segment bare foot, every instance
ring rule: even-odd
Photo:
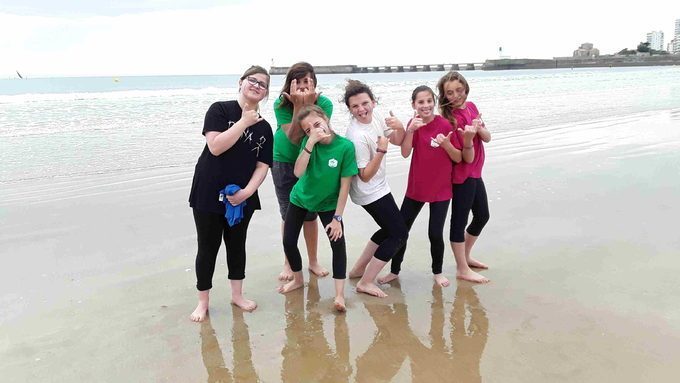
[[[285,263],[283,271],[279,274],[278,279],[281,281],[291,281],[293,278],[293,273],[289,265]]]
[[[458,272],[457,273],[456,278],[461,280],[465,280],[476,283],[487,283],[491,280],[471,270],[462,273]]]
[[[250,312],[254,311],[257,307],[257,305],[254,301],[243,298],[245,297],[241,297],[239,298],[232,298],[231,304],[236,306],[240,308],[245,311]]]
[[[329,271],[321,266],[320,264],[316,263],[314,264],[310,264],[308,268],[310,272],[314,274],[319,277],[324,277],[328,275],[329,275]]]
[[[442,274],[435,274],[434,277],[435,282],[440,286],[443,287],[447,287],[450,285],[450,281]]]
[[[385,284],[397,279],[398,277],[398,275],[396,274],[390,273],[378,278],[377,279],[378,283],[381,284]]]
[[[346,312],[345,300],[344,297],[340,296],[336,296],[335,300],[334,301],[334,306],[335,310],[342,313]]]
[[[277,290],[279,293],[284,294],[289,292],[303,287],[304,286],[304,282],[293,279],[289,282],[283,285],[278,287]]]
[[[356,291],[360,293],[364,293],[373,296],[381,298],[387,297],[387,294],[376,285],[373,283],[362,283],[361,281],[356,284]]]
[[[196,308],[190,316],[190,319],[195,322],[200,322],[204,321],[207,316],[208,312],[208,304],[204,302],[199,302]]]
[[[488,266],[485,264],[473,258],[469,258],[467,261],[469,267],[477,268],[482,269],[488,269]]]

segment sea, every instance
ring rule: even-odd
[[[206,109],[216,101],[236,98],[239,74],[227,75],[103,77],[0,79],[0,186],[39,180],[49,181],[94,175],[127,173],[159,168],[191,169],[205,143],[201,131]],[[592,122],[623,119],[646,113],[669,111],[675,114],[680,110],[680,66],[659,67],[555,69],[499,71],[461,71],[470,84],[471,91],[468,99],[476,103],[493,135],[495,144],[503,146],[503,138],[542,132],[543,145],[565,145],[558,140],[551,141],[549,132]],[[350,117],[341,98],[346,80],[350,78],[361,80],[371,86],[378,100],[377,116],[385,116],[391,111],[405,123],[412,116],[411,93],[417,86],[428,85],[434,89],[443,72],[410,72],[318,75],[318,89],[334,102],[331,124],[340,135],[345,131]],[[269,98],[260,105],[262,116],[276,128],[272,105],[282,88],[283,76],[272,76]]]

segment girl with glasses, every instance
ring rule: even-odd
[[[225,245],[232,304],[246,311],[253,311],[258,305],[243,296],[243,281],[245,277],[246,251],[246,236],[249,223],[254,211],[261,208],[257,190],[264,180],[272,163],[273,138],[271,125],[258,114],[258,105],[268,95],[269,73],[261,66],[252,66],[240,77],[238,99],[216,102],[211,105],[206,114],[202,130],[206,143],[196,165],[189,200],[193,213],[197,234],[198,250],[195,261],[198,295],[198,305],[190,317],[191,321],[200,322],[207,317],[210,291],[218,252],[222,241]]]

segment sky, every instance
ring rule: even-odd
[[[273,0],[118,0],[0,0],[0,78],[16,77],[16,70],[29,77],[226,74],[242,73],[251,64],[287,66],[299,61],[307,61],[314,65],[353,64],[363,66],[470,63],[499,58],[499,46],[504,56],[515,58],[548,58],[568,56],[584,42],[590,42],[604,54],[611,54],[625,48],[634,49],[650,31],[664,31],[664,46],[673,38],[675,20],[680,18],[680,0],[647,0],[644,7],[623,5],[618,1],[573,0],[561,2],[518,0],[457,1],[453,0],[422,0],[406,2],[390,0],[295,1]]]

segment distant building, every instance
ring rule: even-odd
[[[667,51],[670,53],[680,53],[680,52],[675,52],[674,47],[677,40],[676,39],[672,39],[668,44],[667,47]]]
[[[664,35],[662,31],[653,31],[648,33],[647,32],[646,39],[647,43],[649,43],[650,48],[653,50],[659,51],[664,50]]]
[[[599,55],[599,50],[595,48],[594,47],[592,43],[583,43],[578,49],[573,52],[573,57],[586,58],[598,57]]]
[[[680,53],[680,19],[676,19],[675,22],[674,36],[673,53],[677,53],[676,54]]]

